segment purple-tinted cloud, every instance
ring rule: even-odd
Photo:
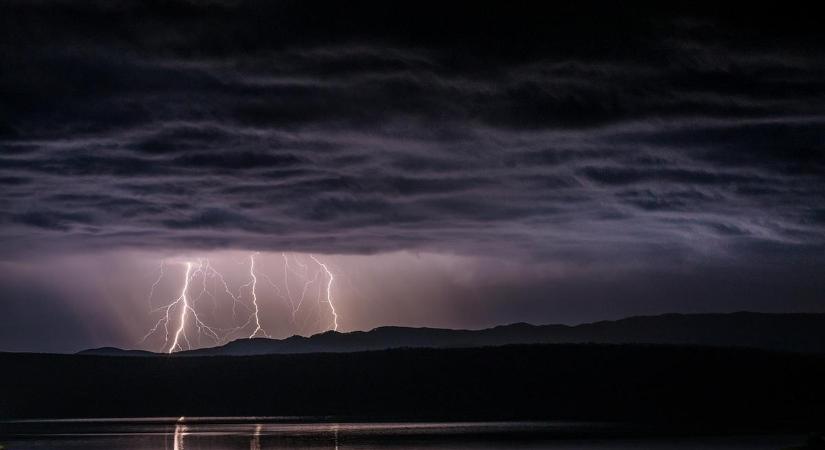
[[[549,282],[532,277],[499,279],[500,270],[487,270],[481,291],[466,283],[434,295],[446,311],[467,296],[490,306],[473,325],[523,319],[525,311],[543,311],[538,317],[574,320],[606,316],[594,312],[612,296],[623,296],[612,315],[668,310],[714,309],[778,307],[766,297],[788,298],[789,309],[815,309],[816,273],[825,263],[825,55],[821,24],[810,13],[779,15],[760,9],[633,7],[583,3],[559,7],[493,5],[473,7],[435,3],[212,1],[12,1],[0,4],[0,262],[35,261],[43,256],[144,250],[156,255],[227,249],[361,255],[407,250],[500,259],[545,272],[561,265],[574,273]],[[24,303],[14,274],[7,270],[0,281],[13,286],[15,311]],[[352,328],[381,324],[376,318],[352,322]],[[556,302],[541,306],[551,291]],[[740,275],[732,289],[725,282]]]

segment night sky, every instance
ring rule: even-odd
[[[393,325],[477,328],[512,322],[575,323],[644,314],[736,311],[825,312],[825,39],[820,16],[792,5],[736,7],[577,1],[566,7],[514,7],[510,3],[242,1],[0,1],[0,350],[69,351],[104,345],[162,350],[163,335],[140,341],[160,317],[151,309],[178,297],[186,262],[210,262],[241,297],[243,322],[250,303],[249,257],[256,254],[261,320],[273,338],[332,329],[331,306],[320,301],[327,279],[310,254],[330,267],[340,332]],[[204,320],[222,326],[233,323],[231,299],[215,291],[215,277],[203,302]],[[299,295],[306,284],[312,302],[295,323],[284,297]],[[222,340],[250,335],[250,328]],[[207,338],[191,346],[215,345]]]

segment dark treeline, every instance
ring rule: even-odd
[[[72,355],[0,354],[0,418],[174,416],[324,416],[369,419],[544,419],[650,421],[671,423],[750,424],[810,423],[822,419],[825,406],[825,356],[751,350],[695,347],[574,344],[461,349],[403,349],[356,353],[281,355],[242,357],[119,357]]]

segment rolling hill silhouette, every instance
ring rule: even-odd
[[[630,344],[665,344],[755,348],[759,349],[813,353],[825,353],[825,314],[779,314],[739,312],[724,314],[671,314],[633,317],[614,321],[604,321],[573,326],[563,325],[535,325],[520,323],[479,330],[459,330],[430,328],[380,327],[372,330],[343,333],[331,331],[307,337],[295,336],[284,339],[240,339],[218,347],[197,349],[175,353],[182,356],[245,356],[275,354],[334,353],[403,348],[463,348],[496,346],[517,344],[577,343]],[[154,353],[107,347],[82,351],[81,354],[113,356],[148,356]]]

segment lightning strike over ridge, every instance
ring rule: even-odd
[[[179,339],[185,328],[186,324],[186,316],[189,308],[187,294],[190,278],[190,274],[192,265],[191,262],[187,262],[186,265],[185,282],[180,296],[176,302],[182,301],[183,303],[182,308],[181,306],[180,322],[173,341],[167,353],[172,353],[175,349],[179,347]],[[184,336],[188,343],[188,338],[184,335]]]
[[[260,321],[259,313],[259,309],[256,289],[257,285],[257,278],[255,274],[255,269],[254,258],[255,254],[251,254],[249,258],[250,262],[250,275],[252,279],[251,288],[251,294],[253,299],[254,311],[253,313],[256,325],[255,329],[249,337],[250,338],[254,338],[259,332],[268,338],[270,336],[262,329]]]
[[[328,268],[327,265],[319,261],[314,255],[310,255],[310,258],[318,264],[326,273],[328,279],[326,291],[326,303],[328,303],[333,317],[333,330],[337,332],[338,326],[338,316],[334,305],[332,299],[332,286],[334,281],[334,277],[332,273]]]
[[[163,342],[161,348],[163,352],[168,353],[200,347],[203,336],[218,345],[240,338],[272,337],[265,324],[261,302],[273,296],[282,300],[288,309],[287,318],[292,327],[292,334],[306,336],[327,330],[337,331],[339,327],[339,316],[334,300],[335,276],[328,263],[313,255],[304,255],[281,253],[283,283],[272,279],[266,272],[266,258],[259,259],[260,252],[256,252],[235,263],[247,265],[246,281],[234,288],[229,284],[232,279],[229,273],[220,271],[208,258],[186,259],[182,264],[185,269],[182,282],[173,298],[164,306],[152,307],[153,300],[164,288],[164,279],[168,274],[168,262],[163,260],[158,270],[158,276],[150,286],[148,296],[151,313],[160,312],[161,316],[140,342],[144,342],[162,328]],[[307,308],[305,300],[317,286],[317,308]],[[329,325],[325,325],[323,304],[328,305],[332,320]],[[207,307],[201,300],[205,297],[211,298],[211,307]],[[300,295],[289,287],[293,282],[298,284]],[[249,313],[244,317],[238,317],[240,310]],[[267,282],[262,291],[260,281]]]

